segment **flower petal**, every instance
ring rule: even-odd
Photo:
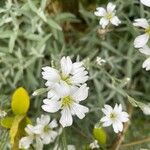
[[[45,66],[47,67],[44,67],[42,68],[43,72],[42,71],[43,79],[48,80],[54,82],[58,82],[60,78],[58,71],[58,70],[55,69],[51,67]]]
[[[61,98],[69,95],[70,93],[70,89],[69,85],[68,85],[65,83],[59,83],[61,84],[56,84],[55,86],[55,90],[56,92]]]
[[[33,141],[33,137],[31,136],[27,136],[22,138],[21,139],[19,142],[19,148],[22,149],[29,149],[31,144]]]
[[[100,121],[103,122],[109,121],[109,119],[106,115],[105,117],[102,117]]]
[[[69,56],[66,57],[62,57],[60,64],[61,62],[61,68],[63,75],[67,76],[71,73],[72,67],[72,62]]]
[[[86,107],[76,103],[73,103],[71,107],[71,111],[72,113],[77,115],[78,118],[83,119],[85,117],[85,113],[89,112],[89,108]]]
[[[113,25],[118,26],[121,22],[117,16],[116,16],[112,17],[112,19],[110,21]]]
[[[110,121],[106,121],[102,124],[104,128],[105,127],[112,125],[111,124],[113,123]]]
[[[73,93],[72,97],[74,100],[80,102],[78,101],[83,101],[84,100],[88,97],[88,93],[89,87],[88,88],[86,84],[84,84],[79,88],[78,88],[74,94]]]
[[[120,131],[118,129],[118,125],[115,123],[113,123],[113,128],[115,133],[118,133]]]
[[[65,108],[61,111],[61,116],[60,121],[59,121],[62,126],[64,127],[71,126],[73,122],[73,121],[70,109],[67,107]]]
[[[146,45],[138,50],[140,51],[140,52],[146,55],[150,55],[150,48]]]
[[[103,29],[108,25],[109,21],[109,20],[103,17],[104,18],[101,18],[99,23],[102,27]]]
[[[58,95],[54,90],[50,90],[49,92],[48,90],[47,98],[48,98],[52,100],[59,100],[60,97]]]
[[[47,125],[48,125],[50,121],[50,116],[46,115],[41,115],[41,117],[39,118],[37,118],[36,122],[38,123],[36,124]]]
[[[43,145],[44,144],[48,144],[54,142],[54,141],[56,138],[58,134],[56,131],[50,130],[48,133],[44,134],[41,135]]]
[[[107,5],[107,12],[111,13],[112,12],[115,10],[116,5],[112,4],[114,3],[109,2]]]
[[[99,17],[104,16],[106,15],[106,11],[103,7],[99,7],[95,9],[98,10],[93,13],[97,16],[101,16]]]
[[[145,46],[148,41],[149,37],[149,35],[145,33],[146,34],[141,35],[137,37],[136,38],[134,41],[134,47],[136,48],[140,48],[144,46],[144,44]]]
[[[42,108],[44,111],[53,113],[58,111],[61,107],[61,103],[58,101],[46,99],[44,99],[43,102],[45,105],[42,105]]]
[[[38,150],[43,150],[43,145],[42,140],[38,137],[36,137],[36,142],[35,149]]]
[[[49,126],[51,129],[52,127],[52,129],[57,127],[58,125],[56,119],[54,119],[50,122]]]
[[[146,71],[150,70],[150,57],[146,59],[143,64],[142,67],[146,69]]]
[[[148,21],[144,18],[141,18],[133,20],[135,21],[133,24],[134,26],[141,27],[145,29],[149,27]]]

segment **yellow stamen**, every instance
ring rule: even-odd
[[[110,20],[110,18],[111,20],[113,16],[112,13],[107,13],[106,16],[106,18]]]
[[[61,101],[62,107],[70,106],[73,102],[73,99],[69,96],[64,97]]]
[[[116,119],[117,115],[115,113],[111,113],[110,116],[111,119],[114,120]]]
[[[44,132],[48,132],[50,129],[50,128],[47,124],[44,128]]]
[[[62,74],[61,76],[61,80],[65,81],[67,84],[71,84],[70,81],[70,77],[68,76],[66,76]]]
[[[150,27],[146,29],[145,28],[145,32],[149,34],[150,36]]]

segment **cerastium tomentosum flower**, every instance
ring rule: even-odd
[[[116,15],[116,9],[115,11],[116,6],[117,5],[115,5],[110,2],[107,4],[107,8],[106,9],[102,7],[100,7],[96,8],[96,11],[94,13],[96,16],[101,17],[99,24],[101,25],[103,29],[110,23],[116,26],[118,26],[121,22],[117,16]]]
[[[114,108],[114,109],[110,106],[108,105],[104,105],[104,108],[102,108],[102,111],[106,116],[101,119],[101,122],[103,122],[103,126],[106,127],[112,125],[114,130],[114,132],[118,133],[119,131],[122,132],[123,128],[123,122],[127,122],[129,119],[128,120],[129,116],[128,113],[123,111],[122,110],[122,105],[120,104],[121,105],[116,104]]]
[[[58,132],[53,129],[56,128],[58,126],[56,120],[52,120],[50,123],[50,117],[47,115],[41,115],[41,117],[39,118],[37,118],[37,124],[34,126],[33,126],[29,124],[25,129],[25,130],[27,134],[27,136],[22,138],[21,139],[19,143],[19,148],[25,149],[29,149],[32,144],[33,146],[36,150],[42,150],[44,144],[48,144],[54,142],[54,141],[56,138],[58,134]]]
[[[143,28],[144,30],[144,34],[141,35],[136,37],[134,41],[134,47],[136,48],[140,48],[146,45],[149,39],[150,35],[150,25],[149,25],[147,20],[145,18],[141,18],[139,19],[135,19],[135,22],[133,24],[134,26]]]
[[[47,66],[42,68],[43,72],[42,70],[43,79],[47,80],[46,84],[45,85],[51,88],[53,88],[54,87],[56,83],[62,83],[62,82],[72,86],[80,86],[80,85],[85,83],[88,79],[88,73],[85,69],[82,62],[77,62],[73,63],[70,58],[69,56],[65,57],[61,57],[63,58],[60,60],[61,69],[58,70],[54,68]]]
[[[60,62],[61,66],[61,70],[57,70],[51,67],[44,67],[43,69],[44,71],[42,72],[43,78],[47,80],[46,84],[50,89],[47,94],[47,98],[43,100],[43,102],[42,109],[47,112],[54,113],[60,110],[61,110],[61,115],[60,122],[63,127],[70,126],[71,126],[73,122],[72,115],[77,115],[78,118],[83,119],[85,116],[85,112],[86,114],[89,110],[88,108],[79,104],[79,102],[85,100],[88,96],[88,89],[89,89],[85,83],[88,79],[88,73],[85,69],[82,62],[78,62],[72,63],[72,62],[69,56],[67,57],[63,57]]]
[[[42,104],[42,109],[47,112],[54,113],[60,110],[61,110],[61,114],[60,123],[63,127],[70,126],[72,125],[73,121],[72,115],[76,115],[78,118],[83,119],[85,116],[85,112],[86,114],[89,110],[88,108],[78,103],[86,99],[88,95],[88,89],[89,89],[86,84],[84,84],[80,87],[75,87],[71,88],[65,84],[63,83],[60,84],[58,84],[55,86],[55,90],[50,90],[46,99],[43,100],[44,104],[43,106]]]

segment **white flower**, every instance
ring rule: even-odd
[[[57,132],[53,130],[53,129],[57,127],[58,125],[56,121],[57,120],[52,120],[50,123],[50,116],[46,115],[41,115],[41,117],[39,118],[37,118],[37,125],[40,125],[41,126],[41,130],[40,137],[42,139],[42,143],[44,144],[48,144],[52,142],[54,142],[54,141],[56,138],[58,134]]]
[[[78,62],[72,63],[72,62],[69,56],[67,57],[62,57],[61,61],[60,62],[61,68],[62,69],[58,70],[54,68],[50,67],[47,66],[42,68],[43,72],[42,71],[43,79],[47,80],[46,85],[47,86],[51,88],[53,88],[57,82],[58,83],[64,82],[68,84],[68,85],[77,86],[78,86],[84,83],[88,80],[88,73],[85,69],[82,62]]]
[[[79,104],[79,102],[84,100],[87,98],[88,94],[88,89],[89,89],[86,84],[83,84],[80,88],[76,87],[74,88],[70,88],[65,84],[57,84],[55,91],[52,90],[48,92],[48,99],[43,99],[44,105],[42,105],[42,109],[47,112],[53,113],[58,111],[61,110],[61,115],[60,122],[63,127],[70,126],[71,126],[73,122],[72,115],[77,115],[78,118],[83,119],[85,116],[85,112],[86,114],[89,110],[88,108]]]
[[[50,123],[50,117],[47,115],[41,115],[41,117],[36,119],[37,125],[33,126],[31,125],[27,125],[27,128],[26,126],[25,130],[27,134],[27,136],[22,138],[21,139],[19,143],[19,148],[25,149],[29,149],[32,144],[36,150],[41,150],[43,149],[43,145],[46,144],[50,144],[48,143],[54,142],[54,141],[58,134],[57,132],[53,130],[53,129],[57,127],[57,123],[56,120],[52,120]]]
[[[102,64],[106,63],[106,60],[102,59],[101,57],[97,57],[96,59],[96,63],[101,66]]]
[[[41,127],[39,126],[26,125],[28,126],[25,128],[25,130],[28,135],[28,136],[21,138],[21,140],[19,142],[19,148],[22,149],[29,149],[31,144],[33,144],[33,143],[35,139],[34,147],[38,150],[42,150],[43,148],[43,144],[41,140],[39,135],[41,130]]]
[[[95,140],[88,146],[92,149],[96,149],[97,147],[97,149],[100,148],[97,140]]]
[[[146,6],[150,7],[150,0],[140,0],[142,4],[144,4]]]
[[[107,105],[104,105],[104,108],[102,110],[103,112],[106,116],[101,119],[101,122],[103,122],[103,126],[106,127],[112,125],[114,130],[114,132],[118,133],[119,131],[122,132],[123,128],[123,122],[127,122],[129,120],[128,118],[129,116],[127,112],[122,111],[122,107],[120,103],[120,105],[116,104],[114,108],[114,110],[111,106]]]
[[[150,48],[146,45],[138,50],[140,51],[140,52],[148,56],[148,57],[144,62],[142,66],[142,67],[146,69],[146,71],[149,71],[150,69]]]
[[[140,27],[144,29],[144,34],[141,35],[136,37],[136,39],[134,41],[134,47],[136,48],[140,48],[144,46],[148,42],[150,34],[150,25],[149,25],[147,20],[145,18],[141,18],[139,19],[135,19],[135,22],[132,24],[135,26]]]
[[[116,10],[115,9],[116,5],[115,5],[110,2],[107,4],[107,8],[106,9],[102,7],[99,7],[95,9],[97,10],[93,13],[97,16],[102,17],[100,20],[99,24],[101,25],[103,29],[110,23],[111,23],[116,26],[118,26],[121,22],[117,16],[114,14],[116,14]]]

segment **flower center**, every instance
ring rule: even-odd
[[[72,105],[73,101],[73,99],[69,96],[64,97],[61,101],[62,107],[66,107]]]
[[[67,84],[71,84],[70,79],[70,77],[65,75],[61,74],[61,80],[65,81]]]
[[[146,29],[145,28],[145,32],[150,35],[150,27]]]
[[[116,120],[117,116],[117,114],[113,112],[113,113],[110,114],[110,119],[114,120],[112,121]]]
[[[108,20],[112,19],[113,15],[112,13],[108,13],[107,12],[106,17]]]
[[[49,132],[47,131],[51,130],[49,126],[47,124],[44,128],[44,132]]]

